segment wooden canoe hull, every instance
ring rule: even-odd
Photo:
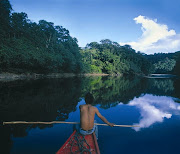
[[[87,150],[91,151],[92,154],[100,154],[99,148],[95,134],[95,133],[88,135],[87,135],[84,137],[86,141],[83,140],[83,136],[81,134],[77,134],[76,129],[67,140],[61,148],[60,148],[56,154],[67,154],[74,153],[79,154],[77,153],[82,153],[83,149],[84,150],[83,154],[87,154],[90,153],[85,150]],[[81,149],[83,148],[80,149],[81,145],[80,147],[79,144],[84,145],[82,146],[86,148],[84,149],[85,148]],[[80,142],[80,143],[77,142],[81,141]],[[78,136],[78,140],[77,138]]]

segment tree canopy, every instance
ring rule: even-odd
[[[80,72],[81,68],[81,56],[79,52],[79,48],[77,43],[77,39],[70,36],[70,34],[68,30],[62,26],[58,26],[54,25],[54,23],[43,20],[41,20],[37,23],[33,22],[29,19],[27,14],[23,12],[19,13],[13,12],[12,14],[12,8],[8,0],[0,0],[0,22],[1,20],[0,29],[0,66],[1,71],[5,71],[26,72],[38,72],[42,73],[51,72]]]
[[[92,42],[87,44],[85,48],[80,48],[78,45],[78,40],[70,35],[69,30],[61,26],[45,20],[41,20],[37,23],[30,20],[25,12],[13,12],[9,0],[0,0],[0,71],[3,72],[28,73],[61,73],[65,72],[78,73],[97,73],[120,74],[148,74],[153,72],[158,73],[170,73],[179,74],[180,59],[179,52],[172,54],[161,54],[147,55],[140,52],[136,52],[130,45],[126,45],[122,46],[118,43],[105,38],[99,42]]]
[[[179,69],[180,65],[180,51],[178,51],[174,53],[157,53],[156,55],[156,53],[152,55],[145,55],[145,56],[152,64],[154,68],[154,73],[166,73],[164,74],[170,73],[180,75],[180,71],[179,73],[180,67]]]
[[[98,73],[119,74],[123,73],[124,74],[147,74],[151,71],[151,66],[147,59],[141,54],[136,53],[134,49],[132,49],[130,45],[128,45],[120,46],[117,42],[113,42],[109,39],[105,39],[100,41],[100,43],[96,42],[92,42],[86,45],[86,47],[83,51],[82,49],[81,52],[83,59],[83,71],[85,72]]]

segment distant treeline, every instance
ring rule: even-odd
[[[145,55],[145,56],[149,61],[152,64],[153,68],[153,73],[165,73],[165,74],[169,73],[173,74],[180,75],[180,51],[178,51],[174,53],[160,53],[156,54],[156,53],[152,55]]]
[[[17,13],[12,11],[12,7],[9,0],[0,0],[0,72],[27,73],[69,73],[67,72],[76,73],[97,73],[120,74],[148,74],[154,72],[171,72],[173,68],[173,72],[177,73],[179,61],[178,54],[174,58],[158,59],[160,60],[155,62],[151,59],[156,59],[156,55],[151,57],[143,54],[141,52],[137,52],[128,45],[120,46],[117,42],[113,42],[108,39],[101,40],[100,43],[94,42],[88,43],[84,49],[79,47],[77,39],[72,37],[67,29],[61,26],[55,26],[54,23],[41,20],[37,23],[31,21],[25,12]],[[161,65],[166,69],[162,71]],[[168,68],[165,67],[167,63]]]

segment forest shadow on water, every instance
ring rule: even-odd
[[[10,125],[2,126],[2,121],[53,121],[57,120],[61,121],[65,121],[69,119],[69,115],[74,112],[77,111],[77,107],[78,103],[82,101],[84,97],[87,92],[91,92],[95,99],[94,105],[103,110],[107,110],[114,107],[117,108],[120,104],[126,105],[133,106],[133,100],[140,98],[144,98],[154,96],[162,96],[171,97],[175,98],[175,102],[179,103],[180,97],[180,83],[178,79],[151,79],[132,77],[131,78],[127,77],[75,77],[71,78],[50,79],[28,80],[23,81],[1,82],[0,85],[0,119],[1,123],[0,130],[0,134],[1,138],[0,141],[2,148],[3,153],[17,153],[11,150],[14,148],[14,138],[23,138],[27,136],[30,131],[37,128],[41,130],[48,128],[53,129],[54,125],[33,125],[35,124],[27,125]]]

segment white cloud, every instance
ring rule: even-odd
[[[180,34],[176,34],[175,30],[168,30],[168,26],[166,25],[157,23],[157,19],[153,20],[152,20],[140,15],[141,16],[139,16],[135,18],[134,19],[136,23],[136,24],[140,24],[142,25],[141,28],[142,32],[143,32],[140,38],[135,42],[121,42],[120,45],[128,44],[132,46],[136,51],[139,51],[144,52],[148,54],[160,52],[174,52],[180,50]]]
[[[173,114],[176,115],[180,115],[180,105],[177,103],[175,103],[173,98],[172,97],[160,96],[155,96],[148,94],[138,98],[135,98],[127,105],[132,106],[136,106],[140,111],[141,116],[140,119],[139,123],[133,125],[137,125],[141,126],[139,127],[132,128],[137,131],[138,131],[142,129],[143,128],[147,128],[154,124],[158,122],[163,122],[164,118],[168,118],[167,119],[171,118]]]

